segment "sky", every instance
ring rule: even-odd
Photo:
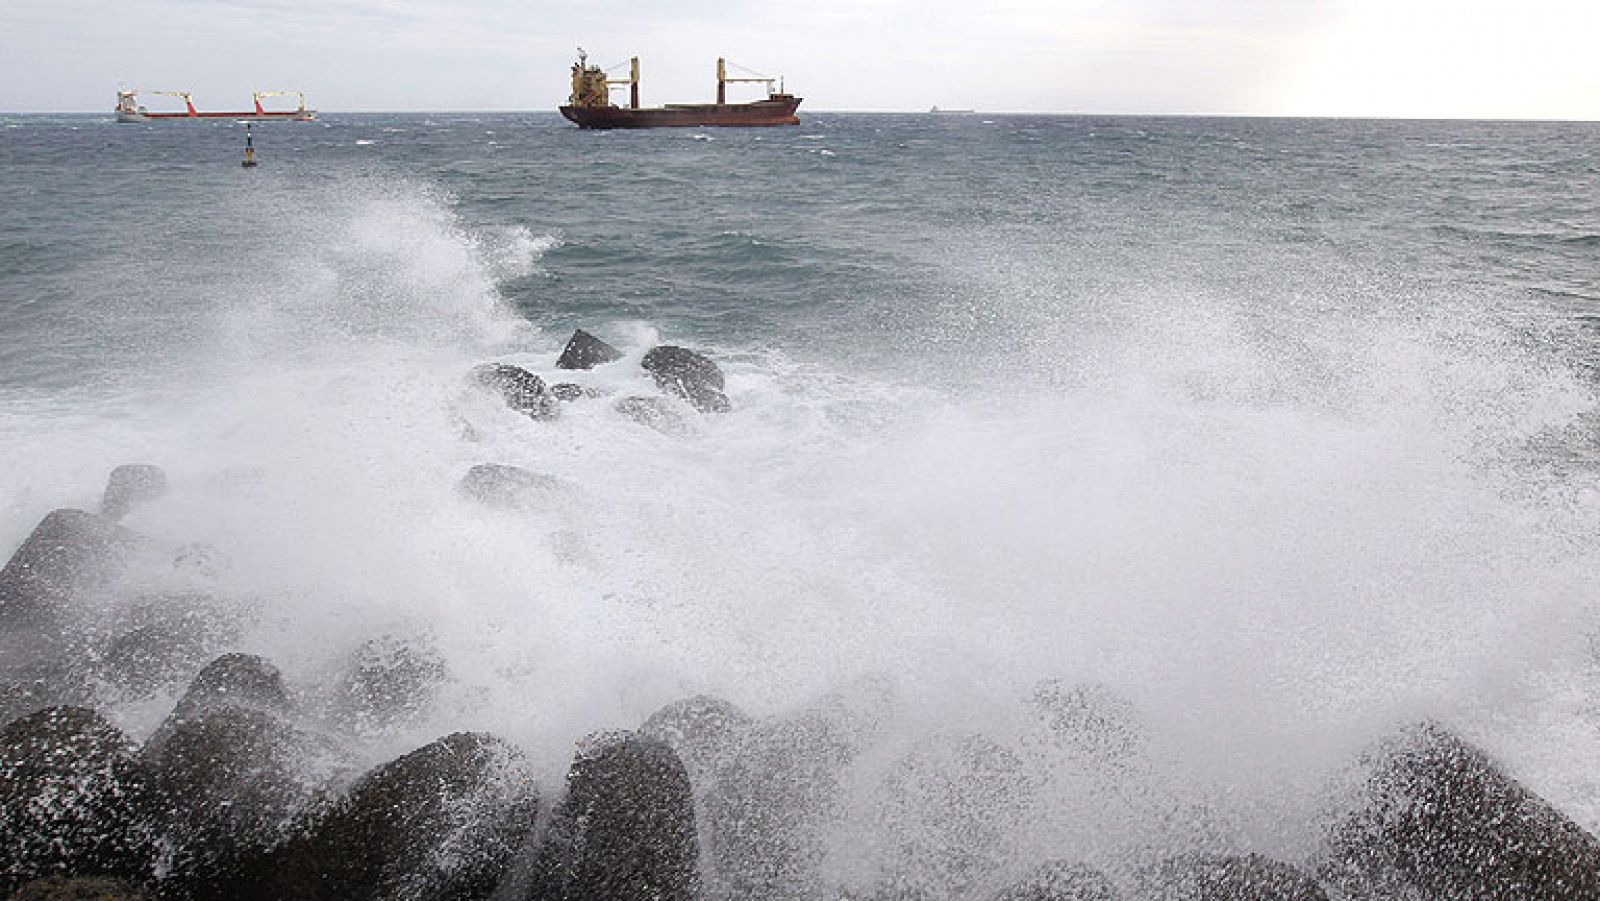
[[[641,57],[643,104],[711,101],[717,57],[777,77],[812,110],[925,110],[933,106],[1001,112],[1600,119],[1600,0],[845,0],[614,0],[608,4],[527,0],[0,0],[0,112],[108,111],[117,88],[190,90],[202,109],[247,109],[252,90],[302,90],[319,110],[549,110],[564,102],[577,46],[607,68]],[[730,100],[758,99],[759,86],[734,86]]]

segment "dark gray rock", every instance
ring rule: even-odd
[[[56,706],[19,719],[0,730],[0,897],[39,877],[58,875],[110,877],[140,880],[150,877],[155,858],[148,788],[131,744],[122,733],[91,709]]]
[[[472,370],[472,378],[481,387],[498,395],[509,408],[537,420],[553,419],[559,415],[559,403],[548,391],[543,380],[537,375],[521,367],[509,364],[488,363],[479,365]]]
[[[727,412],[729,405],[725,393],[725,379],[719,367],[707,357],[682,347],[667,345],[660,345],[648,351],[641,360],[642,367],[650,373],[661,390],[681,397],[703,412]]]
[[[550,393],[559,400],[566,402],[576,401],[584,397],[585,393],[583,387],[572,383],[558,383],[550,386]]]
[[[159,802],[162,841],[167,850],[161,893],[167,898],[194,899],[236,897],[257,861],[277,844],[285,828],[311,806],[322,788],[313,775],[323,771],[321,748],[311,738],[259,709],[227,708],[184,719],[174,725],[159,744],[145,746],[144,761]]]
[[[677,753],[686,766],[697,793],[705,790],[716,770],[730,760],[739,744],[754,726],[754,720],[732,703],[702,694],[666,705],[648,717],[639,730],[640,734],[663,741]]]
[[[505,508],[531,508],[549,505],[571,491],[571,486],[562,480],[551,476],[534,473],[516,466],[500,464],[476,464],[464,475],[457,487],[462,496],[490,506]]]
[[[420,901],[487,899],[502,879],[536,823],[537,795],[521,754],[492,736],[457,732],[367,773],[345,796],[295,829],[291,837],[262,860],[247,897],[266,899],[294,898],[300,901]]]
[[[165,472],[158,466],[151,464],[127,464],[116,467],[110,474],[101,504],[101,514],[118,521],[135,507],[158,499],[165,495],[168,489],[168,481]]]
[[[431,704],[446,675],[445,662],[435,649],[422,641],[403,641],[388,635],[365,642],[355,653],[349,670],[341,681],[336,693],[335,717],[358,735],[379,734],[412,721]]]
[[[993,901],[1119,901],[1123,897],[1104,873],[1085,865],[1066,861],[1053,861],[1039,867],[995,896]]]
[[[671,403],[662,397],[628,396],[616,402],[614,409],[629,419],[668,435],[678,436],[687,433],[687,423]]]
[[[16,659],[10,655],[0,665],[0,722],[7,722],[50,707],[65,706],[88,706],[93,703],[94,694],[89,671],[77,660],[53,654],[43,654],[32,658]],[[0,652],[6,650],[0,642]]]
[[[679,758],[665,743],[633,733],[615,733],[587,739],[568,774],[567,794],[554,813],[548,833],[538,849],[527,897],[531,901],[693,901],[701,896],[694,805],[688,776]]]
[[[1350,813],[1335,826],[1331,841],[1333,851],[1324,875],[1356,897],[1395,897],[1414,889],[1432,901],[1555,901],[1559,899],[1600,898],[1600,840],[1507,774],[1497,762],[1437,723],[1427,722],[1409,728],[1379,744],[1363,761],[1371,773]]]
[[[1143,874],[1141,879],[1144,895],[1153,901],[1327,901],[1327,895],[1317,882],[1291,865],[1257,854],[1241,855],[1198,855],[1171,859]]]
[[[59,509],[44,518],[0,572],[0,631],[27,629],[54,630],[61,626],[63,617],[90,594],[106,585],[122,568],[131,552],[143,545],[138,536],[105,517],[79,510]]]
[[[134,884],[118,880],[91,878],[70,878],[52,877],[47,879],[37,880],[24,886],[12,897],[12,901],[151,901],[152,897]]]
[[[556,363],[556,368],[572,370],[587,370],[599,365],[615,361],[623,356],[622,352],[584,330],[578,328],[569,340]]]

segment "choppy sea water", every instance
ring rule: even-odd
[[[1150,792],[1204,807],[1236,845],[1294,859],[1316,844],[1314,811],[1332,775],[1378,735],[1427,716],[1451,724],[1590,830],[1600,830],[1600,485],[1594,319],[1600,300],[1600,125],[811,114],[798,129],[583,133],[552,115],[340,115],[255,128],[260,169],[241,170],[242,129],[228,123],[117,125],[107,117],[0,116],[0,544],[8,554],[51,508],[96,508],[108,469],[124,462],[160,463],[173,490],[126,521],[160,540],[209,548],[205,590],[241,613],[237,648],[270,657],[310,697],[363,641],[386,634],[436,647],[451,678],[425,716],[367,749],[374,761],[457,729],[488,730],[522,745],[556,784],[578,739],[596,729],[631,728],[667,701],[707,692],[759,716],[785,715],[842,686],[873,685],[885,711],[830,830],[830,873],[843,884],[869,884],[882,863],[880,789],[898,759],[944,737],[974,733],[1022,749],[1039,724],[1026,702],[1041,679],[1098,684],[1129,701],[1152,739]],[[621,394],[653,391],[636,360],[657,342],[702,349],[725,369],[732,409],[673,437],[639,427],[602,402],[572,404],[554,424],[517,417],[465,383],[473,364],[510,361],[546,375],[574,327],[621,347],[629,358],[573,380]],[[1105,800],[1074,779],[1043,780],[1011,843],[1088,858],[1163,839],[1145,823],[1106,823]],[[455,492],[464,471],[489,461],[564,479],[570,493],[534,511],[488,510]],[[136,738],[156,728],[171,694],[101,705]]]

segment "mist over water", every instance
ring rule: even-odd
[[[230,613],[237,648],[271,658],[312,707],[358,646],[381,635],[434,647],[450,676],[421,719],[367,739],[373,762],[457,729],[489,730],[525,748],[555,786],[585,733],[636,726],[664,703],[706,692],[762,717],[789,715],[840,689],[878,712],[828,835],[828,871],[843,885],[869,886],[898,854],[884,837],[937,816],[941,798],[882,800],[908,756],[938,771],[962,736],[980,735],[1023,760],[1026,786],[983,802],[1006,814],[986,823],[1018,862],[1217,842],[1298,859],[1316,846],[1316,810],[1329,782],[1375,736],[1423,716],[1442,719],[1506,760],[1512,771],[1590,830],[1600,829],[1600,724],[1595,648],[1600,534],[1592,364],[1597,164],[1581,127],[813,117],[795,133],[592,135],[514,116],[448,121],[405,116],[261,130],[262,172],[230,171],[233,131],[142,127],[31,122],[0,136],[6,214],[0,285],[0,544],[15,548],[50,508],[95,508],[111,466],[145,460],[167,469],[173,490],[125,522],[172,547],[201,545],[199,567],[145,574],[151,590],[206,592]],[[726,371],[732,411],[667,436],[627,420],[603,401],[570,404],[555,423],[522,418],[468,383],[471,366],[494,359],[623,395],[655,392],[637,360],[657,342],[700,348]],[[1045,680],[1096,685],[1127,702],[1149,743],[1122,777],[1094,775],[1047,748],[1047,730],[1030,698]],[[511,463],[560,481],[535,509],[490,509],[456,493],[468,467]],[[557,373],[553,363],[574,326],[596,332],[628,356],[593,372]],[[135,737],[155,729],[174,697],[102,704]],[[88,178],[65,161],[109,145],[129,168]]]

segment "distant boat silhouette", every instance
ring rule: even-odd
[[[976,111],[973,109],[943,109],[937,106],[934,106],[928,111],[932,114],[971,114]]]

